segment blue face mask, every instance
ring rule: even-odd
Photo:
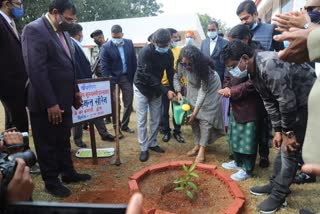
[[[172,49],[173,48],[176,48],[178,46],[178,42],[177,41],[173,41],[171,44]]]
[[[190,37],[189,37],[187,38],[186,39],[186,45],[193,45],[194,43],[194,39]]]
[[[121,38],[112,38],[112,40],[111,40],[116,46],[120,46],[123,45],[123,39]]]
[[[155,50],[160,53],[167,53],[169,49],[169,47],[168,46],[164,47],[160,47],[156,46]]]
[[[24,13],[24,9],[22,8],[15,7],[11,9],[11,13],[14,19],[15,18],[19,18],[23,17]]]
[[[255,22],[251,25],[250,29],[253,30],[259,25],[257,24],[259,23]]]
[[[311,22],[316,23],[318,23],[320,20],[320,12],[316,11],[312,12],[313,11],[309,12],[308,13],[309,17],[310,15]]]
[[[217,31],[209,31],[208,30],[207,35],[210,39],[215,39],[217,36]]]
[[[239,67],[239,64],[242,62],[240,61],[236,67],[230,70],[229,71],[229,72],[233,77],[242,78],[247,76],[248,75],[247,70],[247,65],[244,71],[241,71]]]

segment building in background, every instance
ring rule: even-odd
[[[137,55],[140,49],[147,44],[147,40],[149,36],[159,28],[173,28],[178,30],[181,36],[181,40],[178,45],[183,45],[185,42],[184,32],[190,30],[194,31],[196,36],[196,45],[200,47],[201,40],[205,38],[205,35],[200,22],[198,15],[194,14],[189,15],[163,16],[145,17],[122,19],[104,20],[100,21],[84,22],[79,23],[83,28],[83,39],[82,44],[86,51],[87,57],[93,60],[97,53],[96,45],[90,37],[90,35],[94,30],[98,29],[102,30],[106,39],[110,37],[111,31],[111,27],[116,24],[118,24],[123,28],[124,37],[132,40],[136,50]]]
[[[271,19],[275,14],[280,13],[285,13],[291,11],[299,11],[304,5],[306,1],[307,0],[255,0],[255,5],[256,3],[259,15],[259,17],[263,23],[271,23]]]

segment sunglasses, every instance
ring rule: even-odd
[[[315,9],[320,7],[320,6],[307,6],[309,7],[304,7],[304,8],[307,12],[311,12]]]

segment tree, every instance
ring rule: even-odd
[[[207,30],[208,24],[212,21],[216,21],[219,25],[219,32],[222,32],[225,36],[226,34],[230,29],[227,27],[225,22],[224,22],[219,19],[217,19],[208,15],[209,14],[198,14],[202,27],[205,33]]]
[[[163,12],[160,10],[163,4],[159,4],[154,0],[93,0],[74,0],[77,7],[77,17],[79,22],[93,21],[98,20],[114,19],[127,18],[147,16],[154,16]],[[22,19],[17,22],[18,29],[22,29],[24,25],[34,20],[39,17],[44,13],[48,11],[48,6],[49,0],[23,0],[24,6],[26,13]]]

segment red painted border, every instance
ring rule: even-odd
[[[198,163],[196,168],[204,170],[211,171],[212,175],[218,177],[227,187],[230,193],[234,199],[232,203],[226,209],[223,213],[226,214],[240,214],[245,202],[245,197],[238,185],[226,174],[221,170],[216,167],[218,166]],[[171,169],[180,167],[184,164],[189,166],[194,162],[190,161],[177,161],[173,162],[156,164],[142,169],[130,177],[129,178],[129,186],[131,193],[139,191],[138,182],[146,176],[148,176],[151,172],[162,171],[167,169]],[[174,214],[169,212],[155,209],[157,208],[153,208],[148,210],[144,210],[144,213],[149,214]]]

